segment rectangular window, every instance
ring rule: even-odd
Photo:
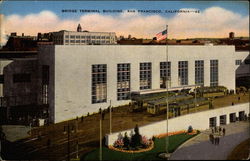
[[[203,85],[204,83],[204,61],[202,60],[196,60],[195,63],[195,84],[198,85]]]
[[[70,38],[73,39],[75,38],[75,35],[71,35]]]
[[[21,74],[13,74],[13,83],[18,83],[31,82],[31,75],[29,74],[23,73]]]
[[[69,35],[65,35],[65,38],[69,38]]]
[[[80,39],[80,36],[76,36],[76,39]]]
[[[235,65],[241,65],[242,64],[242,60],[236,60],[235,63]]]
[[[49,66],[47,65],[43,65],[42,68],[42,103],[44,104],[48,104],[48,93],[49,77]]]
[[[75,43],[75,40],[70,40],[70,43]]]
[[[65,40],[65,43],[69,43],[69,40]]]
[[[117,64],[117,100],[126,100],[130,99],[130,64]]]
[[[188,85],[188,61],[179,61],[178,64],[178,73],[179,85]]]
[[[81,43],[85,43],[85,40],[81,40]]]
[[[105,64],[99,64],[95,65],[92,65],[92,103],[99,103],[106,102],[107,98],[107,65]]]
[[[85,36],[81,36],[82,39],[85,39]]]
[[[160,88],[166,88],[166,81],[168,81],[166,80],[171,81],[171,62],[160,62]]]
[[[140,63],[140,90],[147,89],[151,89],[151,63]]]
[[[93,39],[95,39],[95,36],[90,37]]]
[[[4,75],[2,74],[0,74],[0,84],[4,84]]]
[[[80,40],[76,40],[76,43],[80,43]]]
[[[210,86],[218,86],[218,60],[210,60]]]

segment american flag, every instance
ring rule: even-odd
[[[157,41],[159,41],[163,40],[167,38],[167,29],[163,31],[157,34],[156,33],[156,37]]]

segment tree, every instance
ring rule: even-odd
[[[131,141],[131,146],[135,148],[141,145],[142,136],[139,134],[139,129],[137,123],[134,129],[135,134],[132,136]]]

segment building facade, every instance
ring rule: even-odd
[[[61,30],[63,31],[56,32],[52,32],[52,41],[57,45],[100,45],[117,44],[116,35],[114,32],[98,32],[80,31],[71,31]]]
[[[97,46],[67,45],[49,45],[47,46],[41,46],[38,53],[38,72],[40,76],[39,87],[43,91],[39,93],[43,101],[47,102],[49,106],[49,114],[51,122],[59,122],[87,114],[88,113],[98,112],[99,108],[107,108],[112,100],[112,106],[124,105],[130,103],[130,92],[144,90],[165,88],[164,79],[166,76],[169,81],[169,88],[191,85],[217,86],[218,85],[227,87],[230,90],[235,90],[235,74],[237,67],[235,64],[235,59],[246,59],[250,53],[243,52],[239,55],[236,54],[234,46],[168,46],[168,63],[166,60],[167,53],[166,46],[152,46],[128,45],[124,46],[114,45]]]

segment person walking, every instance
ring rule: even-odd
[[[226,133],[226,129],[224,128],[223,128],[223,135],[224,137]]]
[[[219,135],[221,135],[222,129],[223,128],[219,127]]]

